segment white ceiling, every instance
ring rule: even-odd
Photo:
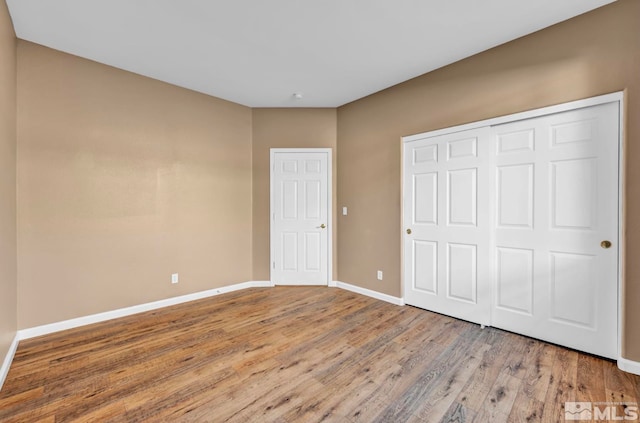
[[[615,1],[609,0],[7,0],[18,38],[252,107],[336,107],[482,51]],[[295,99],[293,93],[303,93],[303,99]]]

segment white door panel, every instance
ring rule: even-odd
[[[495,254],[497,273],[492,322],[494,326],[612,358],[617,356],[617,322],[618,168],[618,107],[616,102],[493,127],[493,139],[499,151],[506,134],[527,133],[533,148],[516,154],[500,154],[496,155],[497,203],[498,216],[495,232]],[[505,225],[500,218],[501,209],[524,218],[525,207],[533,211],[532,225]],[[523,172],[510,172],[510,182],[514,196],[508,197],[501,189],[504,169],[514,169],[528,167],[533,178]],[[533,304],[532,310],[526,312],[516,298],[511,303],[504,291],[518,293]],[[515,250],[531,252],[527,258],[504,254]],[[602,240],[612,241],[615,248],[604,249],[599,245]],[[522,197],[532,197],[532,208],[523,206],[531,202]],[[508,256],[514,262],[509,267],[504,264]]]
[[[272,260],[271,281],[279,285],[328,285],[329,231],[330,204],[329,197],[329,175],[330,151],[289,152],[273,150],[271,182],[272,188],[271,241]]]
[[[533,286],[534,282],[533,263],[534,251],[530,249],[497,247],[496,252],[497,265],[495,277],[495,287],[496,293],[495,306],[510,311],[531,316],[533,312]]]
[[[409,283],[405,285],[405,296],[407,303],[481,324],[488,324],[487,315],[489,311],[490,289],[481,284],[488,282],[487,275],[490,264],[490,246],[488,242],[490,218],[486,208],[478,208],[479,197],[488,195],[490,170],[487,160],[489,156],[488,139],[481,142],[481,137],[487,137],[489,133],[480,134],[474,133],[458,133],[430,139],[404,147],[405,174],[404,219],[412,233],[405,236],[404,246],[406,254],[404,273]]]
[[[618,194],[619,102],[613,102],[498,125],[412,140],[404,144],[403,221],[410,234],[404,233],[404,295],[406,303],[482,324],[487,324],[607,357],[617,358],[618,274]],[[612,248],[601,248],[602,240],[612,241]]]

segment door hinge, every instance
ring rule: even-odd
[[[272,269],[275,269],[275,262],[272,262]]]

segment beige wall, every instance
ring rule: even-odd
[[[18,230],[18,328],[30,327],[250,280],[251,274],[251,109],[26,42],[18,41],[18,162],[17,166]],[[180,272],[180,284],[170,285],[171,272]]]
[[[335,217],[337,188],[336,178],[337,166],[336,156],[337,150],[337,118],[335,109],[253,109],[253,275],[253,280],[270,280],[269,262],[270,256],[269,224],[270,192],[269,177],[270,148],[333,148],[333,158],[333,213]],[[333,280],[337,275],[337,224],[332,227],[333,241]]]
[[[17,326],[16,320],[17,314],[16,306],[17,290],[16,267],[16,40],[12,24],[4,1],[0,1],[0,199],[0,260],[0,326],[0,364],[2,363],[16,332]]]
[[[338,258],[340,280],[396,296],[401,296],[401,145],[400,136],[408,135],[626,89],[626,158],[629,164],[640,161],[640,0],[621,0],[613,4],[488,51],[347,105],[338,108],[338,153],[341,165],[338,170],[338,206],[349,206],[349,215],[339,219]],[[624,357],[640,361],[640,309],[637,305],[640,295],[640,261],[635,258],[640,252],[640,222],[629,218],[626,223],[626,301]],[[626,181],[627,216],[640,216],[640,166],[628,166]],[[385,270],[385,280],[381,282],[375,279],[375,269]]]

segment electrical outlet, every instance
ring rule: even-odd
[[[173,284],[177,284],[179,281],[179,274],[177,273],[173,273],[171,276],[171,283]]]
[[[377,279],[379,280],[383,280],[383,271],[379,270],[377,272]]]

